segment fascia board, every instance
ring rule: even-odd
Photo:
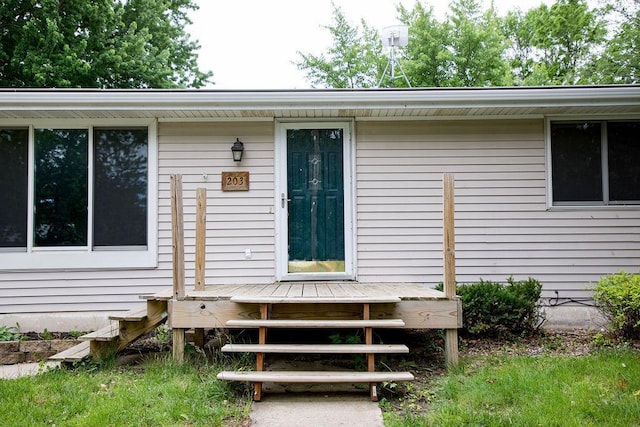
[[[504,88],[420,89],[392,90],[296,90],[270,91],[156,90],[0,90],[0,109],[21,110],[142,110],[156,111],[201,109],[208,110],[252,110],[269,109],[286,110],[309,109],[393,109],[416,108],[460,108],[522,107],[615,106],[640,105],[640,86],[607,86],[601,87]]]

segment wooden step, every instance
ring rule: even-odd
[[[160,292],[154,294],[142,295],[139,296],[140,299],[149,300],[162,300],[167,301],[172,299],[173,297],[173,290],[171,287]]]
[[[293,320],[269,319],[265,320],[253,319],[249,320],[235,319],[226,321],[226,326],[230,327],[251,328],[267,327],[270,328],[364,328],[402,328],[405,324],[403,320],[399,319],[367,320]]]
[[[218,380],[233,381],[265,382],[286,383],[376,383],[386,381],[412,381],[415,377],[409,372],[364,372],[330,371],[222,371],[217,376]]]
[[[275,353],[318,354],[353,354],[376,353],[409,353],[408,347],[404,345],[376,344],[372,345],[358,344],[329,344],[327,345],[313,344],[227,344],[220,349],[224,352],[270,353]]]
[[[119,330],[117,326],[109,325],[97,330],[79,337],[80,340],[87,341],[95,340],[96,341],[111,341],[117,338],[119,334]]]
[[[304,303],[315,304],[333,304],[337,303],[344,304],[348,303],[355,304],[363,304],[367,303],[371,304],[394,303],[400,302],[402,298],[395,296],[334,296],[320,297],[316,296],[310,297],[297,297],[275,296],[243,295],[235,295],[230,298],[231,302],[241,303],[262,304],[300,304]]]
[[[139,321],[145,319],[147,316],[147,306],[142,306],[142,307],[128,311],[120,315],[110,315],[109,318],[110,320],[119,321],[123,320],[126,321]]]
[[[90,345],[89,341],[85,341],[70,348],[54,355],[48,359],[54,361],[69,362],[75,362],[80,361],[90,354]]]

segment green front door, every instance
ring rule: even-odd
[[[287,173],[288,217],[287,221],[288,247],[287,273],[345,273],[345,249],[344,156],[344,128],[308,128],[298,129],[289,127],[286,131],[287,159]]]

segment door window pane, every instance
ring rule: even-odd
[[[553,202],[592,201],[602,202],[603,198],[602,186],[601,147],[601,123],[555,123],[551,125],[552,178],[553,182]]]
[[[147,245],[147,167],[148,149],[146,128],[138,128],[120,129],[94,129],[94,246],[134,246]]]
[[[35,181],[34,246],[85,246],[87,242],[88,146],[88,131],[81,129],[35,129]]]
[[[633,201],[637,202],[640,201],[640,122],[628,122],[624,123],[616,122],[610,122],[607,129],[608,139],[609,191],[609,200],[616,202]]]
[[[0,247],[27,247],[27,241],[28,165],[28,129],[0,129],[0,199],[2,203],[0,207]]]
[[[288,273],[312,272],[345,272],[345,266],[343,143],[343,129],[290,129],[287,133],[288,193],[289,198],[288,227],[289,255]]]

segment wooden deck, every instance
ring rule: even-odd
[[[426,285],[410,283],[362,283],[340,282],[292,282],[254,285],[222,285],[208,286],[203,290],[186,290],[183,299],[175,299],[171,289],[152,295],[141,297],[150,300],[169,300],[169,323],[172,328],[230,328],[228,321],[235,319],[256,320],[261,318],[259,304],[272,304],[270,319],[297,320],[308,318],[319,320],[344,319],[360,319],[362,314],[362,303],[371,303],[371,319],[402,319],[405,324],[404,328],[415,329],[442,329],[462,327],[460,300],[447,299],[444,293],[433,289]]]
[[[334,301],[350,301],[357,302],[358,298],[382,298],[396,298],[400,300],[446,300],[445,294],[426,285],[414,283],[368,283],[346,282],[278,282],[271,284],[220,285],[208,286],[202,291],[190,289],[186,290],[184,300],[224,300],[249,298],[262,300],[266,299],[281,300],[286,303],[299,302],[319,302],[319,300]],[[141,297],[145,299],[168,300],[172,299],[173,294],[171,288],[159,293]]]

